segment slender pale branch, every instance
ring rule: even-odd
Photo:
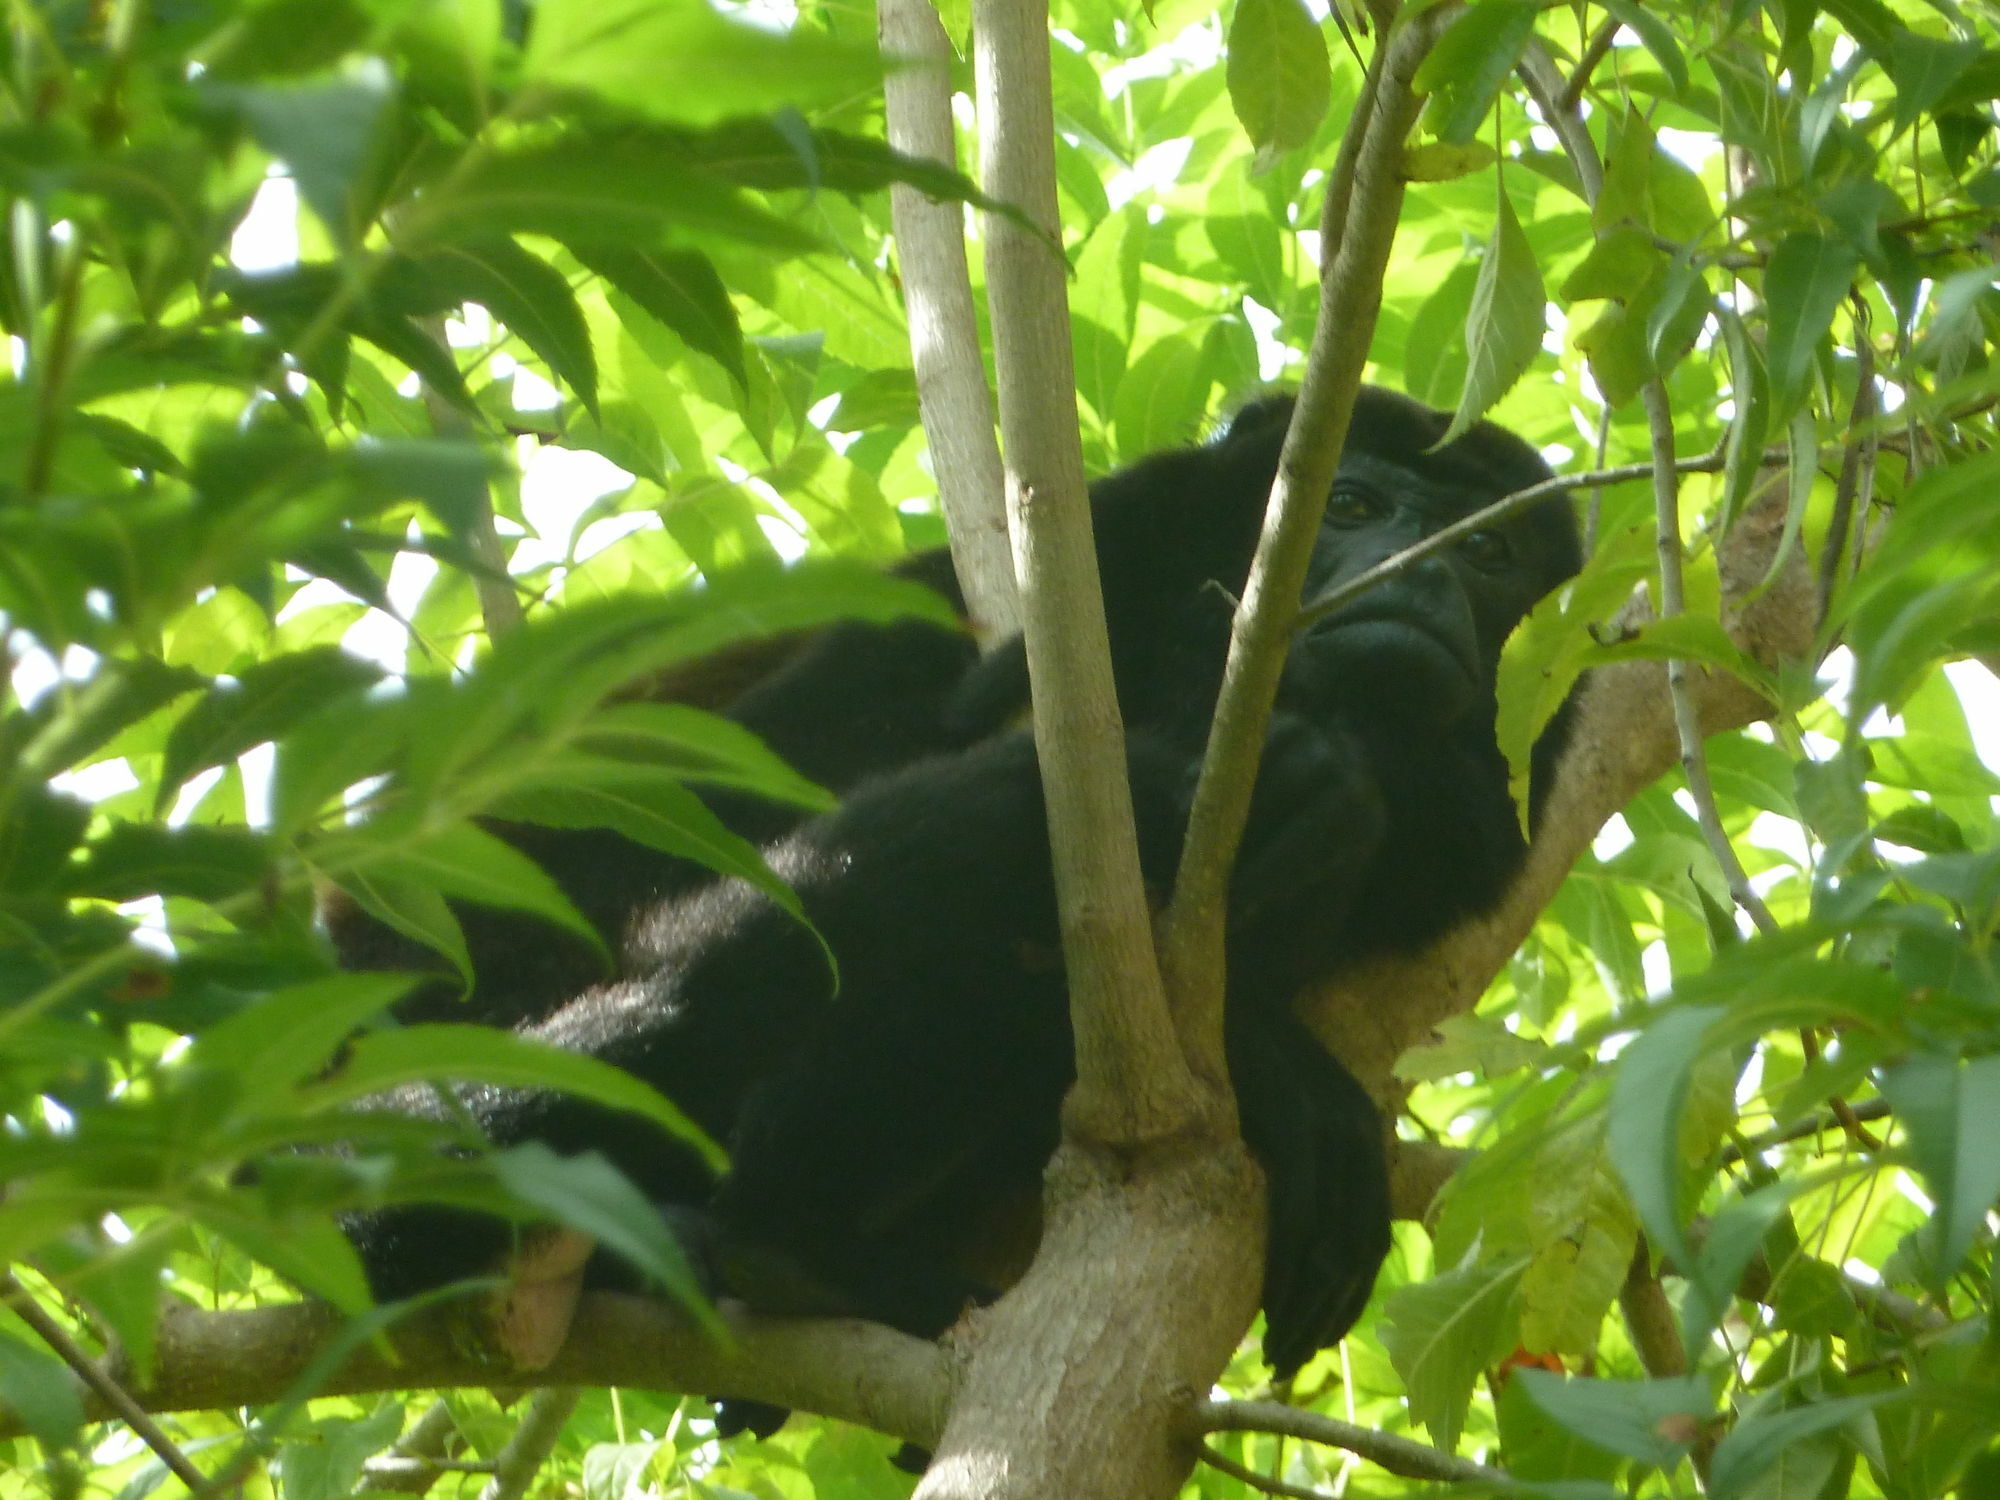
[[[898,182],[891,187],[892,220],[921,414],[955,567],[974,626],[983,643],[1003,638],[1019,630],[1020,617],[1008,540],[1002,465],[994,427],[993,400],[979,355],[979,341],[964,241],[964,211],[958,203],[928,198],[917,188]],[[903,153],[956,166],[956,142],[951,106],[951,42],[929,0],[877,0],[879,46],[890,65],[884,78],[888,142]]]
[[[1691,682],[1695,668],[1686,658],[1674,657],[1667,662],[1667,677],[1682,769],[1696,809],[1698,824],[1726,878],[1733,897],[1765,934],[1776,933],[1780,927],[1754,888],[1722,824],[1707,766],[1702,729]],[[1672,417],[1663,380],[1655,376],[1642,387],[1642,398],[1648,415],[1653,457],[1656,534],[1661,618],[1668,621],[1684,612],[1683,551],[1679,528],[1678,483],[1674,453]]]
[[[1019,209],[1042,233],[1000,215],[986,216],[986,263],[1010,517],[1070,1000],[1077,1080],[1066,1107],[1066,1120],[1087,1140],[1126,1145],[1176,1134],[1194,1118],[1201,1100],[1167,1014],[1141,872],[1082,464],[1067,302],[1067,268],[1059,247],[1046,0],[980,0],[975,11],[975,53],[984,189]]]

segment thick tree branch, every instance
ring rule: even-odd
[[[962,205],[931,199],[905,183],[891,186],[892,219],[921,414],[956,572],[981,643],[1003,639],[1019,630],[1020,618],[1008,538],[1003,473],[994,427],[993,402],[981,360],[964,240]],[[953,46],[929,0],[878,0],[878,39],[889,66],[884,83],[888,141],[906,154],[956,166],[950,71]]]
[[[530,1384],[623,1387],[740,1395],[837,1417],[924,1445],[937,1441],[949,1388],[951,1357],[945,1349],[879,1325],[853,1321],[729,1316],[733,1348],[718,1347],[681,1310],[656,1299],[610,1293],[584,1295],[567,1341],[550,1365],[534,1373]],[[324,1304],[302,1303],[215,1313],[172,1301],[162,1308],[154,1373],[144,1383],[116,1362],[109,1373],[145,1411],[211,1410],[266,1404],[282,1396],[342,1333],[342,1317]],[[324,1394],[491,1385],[497,1371],[461,1350],[447,1313],[438,1311],[406,1318],[392,1333],[393,1360],[373,1345],[359,1346],[317,1389]],[[86,1413],[94,1418],[120,1416],[98,1396],[85,1394]],[[0,1409],[0,1438],[20,1434],[20,1423]]]

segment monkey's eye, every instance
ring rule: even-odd
[[[1357,527],[1384,519],[1392,512],[1392,506],[1386,498],[1371,490],[1338,484],[1329,497],[1324,514],[1326,524],[1346,528]]]
[[[1485,570],[1497,570],[1508,566],[1513,560],[1513,547],[1505,535],[1495,530],[1481,530],[1470,533],[1458,543],[1459,552],[1476,566]]]

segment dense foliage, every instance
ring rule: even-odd
[[[675,1251],[629,1189],[524,1149],[410,1180],[364,1137],[353,1157],[292,1151],[354,1135],[344,1104],[414,1077],[541,1078],[673,1117],[624,1078],[493,1034],[367,1030],[399,982],[334,974],[310,921],[313,886],[329,882],[462,964],[447,895],[582,923],[558,889],[470,817],[606,825],[764,881],[759,859],[704,817],[689,781],[816,796],[754,744],[695,713],[606,700],[619,684],[758,631],[937,607],[854,566],[937,541],[884,186],[976,199],[964,179],[886,150],[871,15],[833,3],[718,10],[677,0],[16,0],[0,69],[0,311],[12,356],[0,399],[0,1149],[0,1247],[25,1297],[144,1372],[162,1297],[229,1309],[310,1292],[361,1316],[367,1297],[334,1211],[385,1194],[509,1195],[636,1244],[671,1279]],[[1580,670],[1618,657],[1678,655],[1767,690],[1772,720],[1707,746],[1724,847],[1678,774],[1641,793],[1584,862],[1478,1011],[1408,1058],[1405,1133],[1477,1153],[1400,1245],[1367,1321],[1301,1376],[1293,1400],[1544,1481],[1608,1480],[1637,1495],[1921,1497],[2000,1494],[2000,1356],[1993,1205],[2000,1194],[2000,693],[2000,362],[2000,12],[1987,0],[1475,1],[1438,47],[1372,373],[1442,406],[1488,409],[1573,470],[1647,459],[1646,387],[1661,377],[1680,456],[1719,455],[1681,487],[1687,614],[1622,638],[1594,630],[1656,566],[1653,493],[1643,481],[1589,490],[1590,567],[1515,643],[1502,732],[1520,747]],[[1316,23],[1297,0],[1058,1],[1052,54],[1084,452],[1097,467],[1196,437],[1226,404],[1295,368],[1317,310],[1317,201],[1361,77],[1351,8]],[[694,1490],[851,1496],[901,1490],[882,1439],[802,1418],[772,1444],[715,1446],[703,1402],[627,1392],[587,1395],[544,1476],[598,1496]],[[416,1396],[317,1402],[274,1390],[272,1408],[174,1417],[167,1433],[198,1465],[310,1500],[346,1493],[419,1408]],[[90,1425],[45,1339],[0,1316],[0,1396],[27,1430],[0,1493],[147,1493],[166,1470],[121,1428]],[[1821,665],[1751,663],[1720,628],[1715,557],[1731,523],[1770,488],[1826,599]],[[1332,1449],[1230,1436],[1225,1455],[1297,1482],[1401,1494],[1411,1487]],[[450,1398],[476,1453],[491,1456],[514,1419],[477,1392]],[[1199,1470],[1202,1493],[1244,1494],[1238,1479]],[[1230,1388],[1261,1379],[1248,1345]]]

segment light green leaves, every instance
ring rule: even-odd
[[[1858,258],[1850,246],[1823,233],[1806,231],[1787,235],[1774,250],[1763,281],[1769,312],[1769,334],[1766,351],[1772,394],[1772,422],[1784,421],[1804,398],[1813,360],[1853,279]]]
[[[880,63],[873,48],[837,41],[805,24],[777,30],[726,17],[706,3],[676,3],[672,0],[547,0],[536,7],[523,69],[530,83],[586,91],[639,111],[705,124],[725,117],[838,102],[879,87]]]
[[[1464,388],[1443,442],[1449,442],[1467,429],[1513,387],[1540,351],[1544,328],[1544,293],[1538,264],[1503,186],[1497,193],[1495,226],[1480,265],[1466,319],[1467,364]]]
[[[1312,138],[1329,104],[1331,79],[1325,37],[1300,0],[1238,0],[1228,37],[1227,79],[1232,106],[1257,150],[1260,165],[1277,154],[1303,145]]]
[[[1488,1366],[1511,1348],[1514,1341],[1518,1288],[1526,1263],[1518,1261],[1495,1265],[1471,1264],[1398,1289],[1385,1304],[1381,1339],[1408,1392],[1411,1417],[1428,1428],[1438,1448],[1453,1452],[1464,1424],[1475,1381]]]
[[[2000,1195],[2000,1153],[1993,1146],[2000,1138],[2000,1054],[1964,1061],[1931,1054],[1914,1058],[1883,1073],[1882,1088],[1909,1129],[1913,1149],[1936,1207],[1928,1232],[1934,1248],[1929,1267],[1932,1281],[1940,1287],[1958,1268]]]
[[[1501,83],[1513,69],[1532,32],[1540,6],[1531,0],[1478,0],[1454,21],[1416,73],[1417,90],[1431,94],[1424,116],[1425,124],[1443,141],[1462,144],[1471,140],[1490,109]]]

